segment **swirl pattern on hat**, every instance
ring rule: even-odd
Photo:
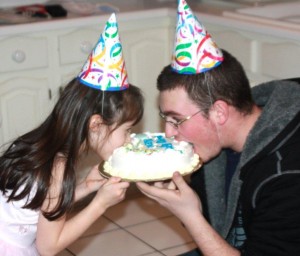
[[[193,13],[189,6],[185,0],[178,0],[177,23],[174,47],[171,66],[176,73],[193,74],[201,73],[216,67],[223,61],[223,54],[204,27]]]
[[[119,35],[118,28],[118,24],[116,19],[116,15],[113,13],[110,17],[106,23],[104,30],[99,39],[96,45],[92,51],[78,76],[81,83],[90,87],[104,91],[118,91],[126,89],[129,87],[128,78],[122,51],[122,47]]]

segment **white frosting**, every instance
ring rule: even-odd
[[[131,142],[115,150],[112,155],[104,165],[104,171],[111,176],[115,176],[130,180],[154,180],[171,178],[174,171],[179,171],[182,175],[192,172],[199,162],[199,156],[194,153],[192,145],[183,141],[180,142],[170,138],[166,138],[164,133],[145,133],[141,134],[131,134]]]

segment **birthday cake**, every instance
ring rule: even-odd
[[[192,145],[190,143],[182,141],[177,141],[172,138],[166,138],[164,133],[141,133],[139,134],[131,134],[131,141],[123,146],[116,149],[110,157],[104,164],[102,174],[120,177],[125,180],[136,181],[149,181],[162,180],[171,178],[174,172],[179,171],[183,176],[192,172],[200,165],[200,160],[198,155],[194,153]]]

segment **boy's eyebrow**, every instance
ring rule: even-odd
[[[169,115],[182,116],[182,114],[180,114],[177,112],[171,110],[169,111],[161,111],[160,107],[159,110],[159,112],[162,113],[167,116]]]

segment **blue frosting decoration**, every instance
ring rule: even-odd
[[[143,141],[146,147],[149,148],[153,148],[154,144],[152,139],[144,139],[144,141]]]
[[[162,146],[161,147],[166,149],[170,148],[168,149],[173,149],[173,145],[170,143],[164,143],[160,145]]]
[[[167,141],[164,136],[160,135],[158,135],[152,138],[148,138],[143,140],[144,145],[148,148],[153,148],[158,147],[166,149],[172,149],[174,148],[172,144]]]
[[[157,143],[162,144],[162,143],[166,143],[167,142],[165,138],[161,135],[157,135],[159,136],[156,136],[157,140]]]

